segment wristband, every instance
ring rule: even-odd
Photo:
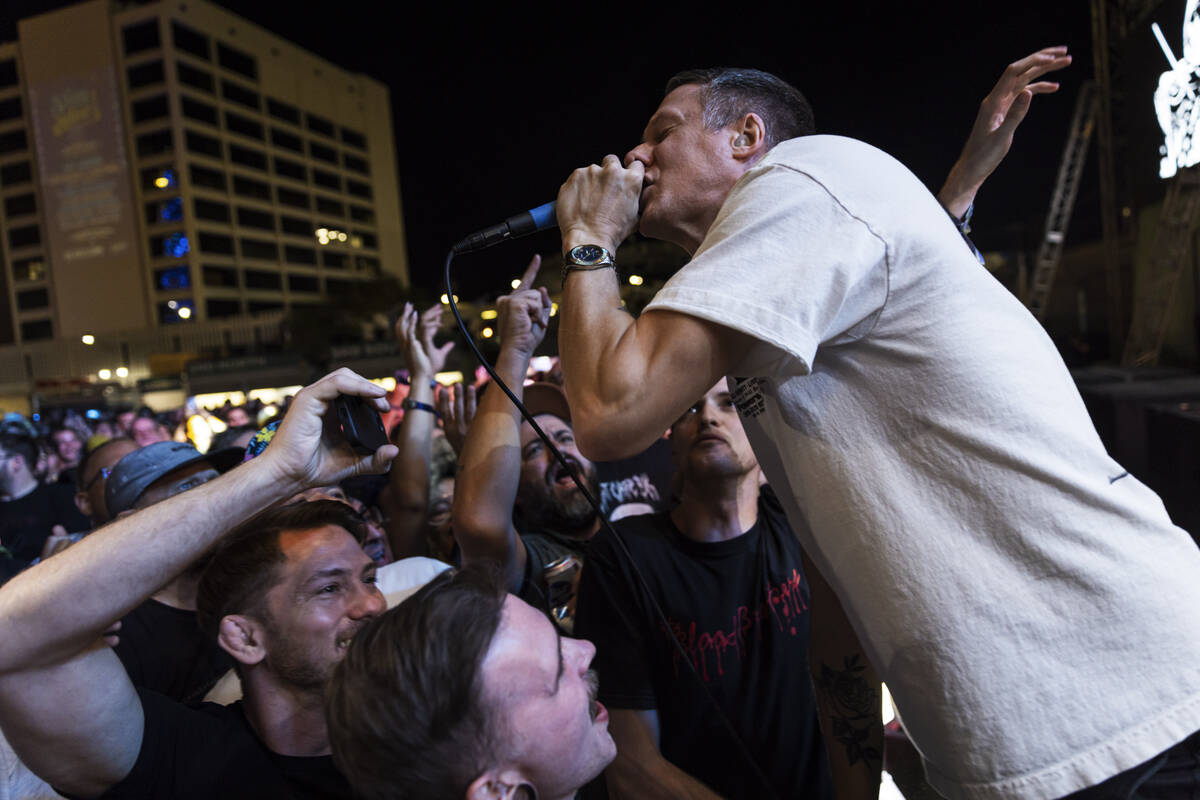
[[[434,407],[427,403],[416,401],[406,397],[401,404],[401,408],[406,411],[413,409],[422,410],[430,413],[440,419],[440,415]]]

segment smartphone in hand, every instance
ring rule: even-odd
[[[389,442],[380,414],[369,400],[360,396],[346,395],[339,395],[335,400],[336,413],[342,434],[355,451],[362,454],[371,454]]]

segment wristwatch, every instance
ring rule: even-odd
[[[574,247],[564,255],[564,266],[569,267],[574,266],[588,268],[595,268],[609,266],[615,266],[615,261],[611,252],[600,246],[589,244],[585,244]]]

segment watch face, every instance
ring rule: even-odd
[[[598,246],[592,245],[582,245],[574,248],[570,251],[570,256],[575,262],[587,265],[593,264],[601,259],[604,254],[604,250]]]

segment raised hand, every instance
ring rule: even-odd
[[[395,324],[394,330],[398,345],[404,354],[409,368],[412,373],[430,377],[443,369],[448,354],[454,345],[453,341],[447,342],[438,348],[433,341],[441,323],[442,307],[439,303],[419,314],[411,304],[406,302],[402,312]]]
[[[1028,112],[1034,95],[1056,92],[1060,86],[1057,82],[1036,80],[1047,73],[1065,68],[1072,60],[1065,45],[1040,50],[1009,65],[991,91],[982,101],[974,125],[958,160],[952,168],[938,196],[939,200],[954,217],[961,217],[972,203],[979,188],[1001,162],[1011,147],[1016,129]]]
[[[476,412],[477,396],[475,386],[468,384],[459,383],[452,386],[443,387],[438,395],[438,409],[443,425],[446,437],[456,454],[461,454],[467,431]]]
[[[500,298],[497,303],[497,323],[502,351],[520,355],[527,359],[531,357],[536,348],[544,338],[547,329],[552,302],[545,287],[537,289],[532,288],[541,264],[541,255],[533,255],[519,285],[512,293]]]
[[[610,154],[604,157],[601,165],[593,165],[575,170],[561,187],[557,199],[557,216],[561,232],[564,251],[578,244],[596,244],[615,253],[619,244],[627,238],[638,224],[638,206],[644,178],[644,165],[639,161],[632,161],[628,167],[623,166],[619,157]]]

